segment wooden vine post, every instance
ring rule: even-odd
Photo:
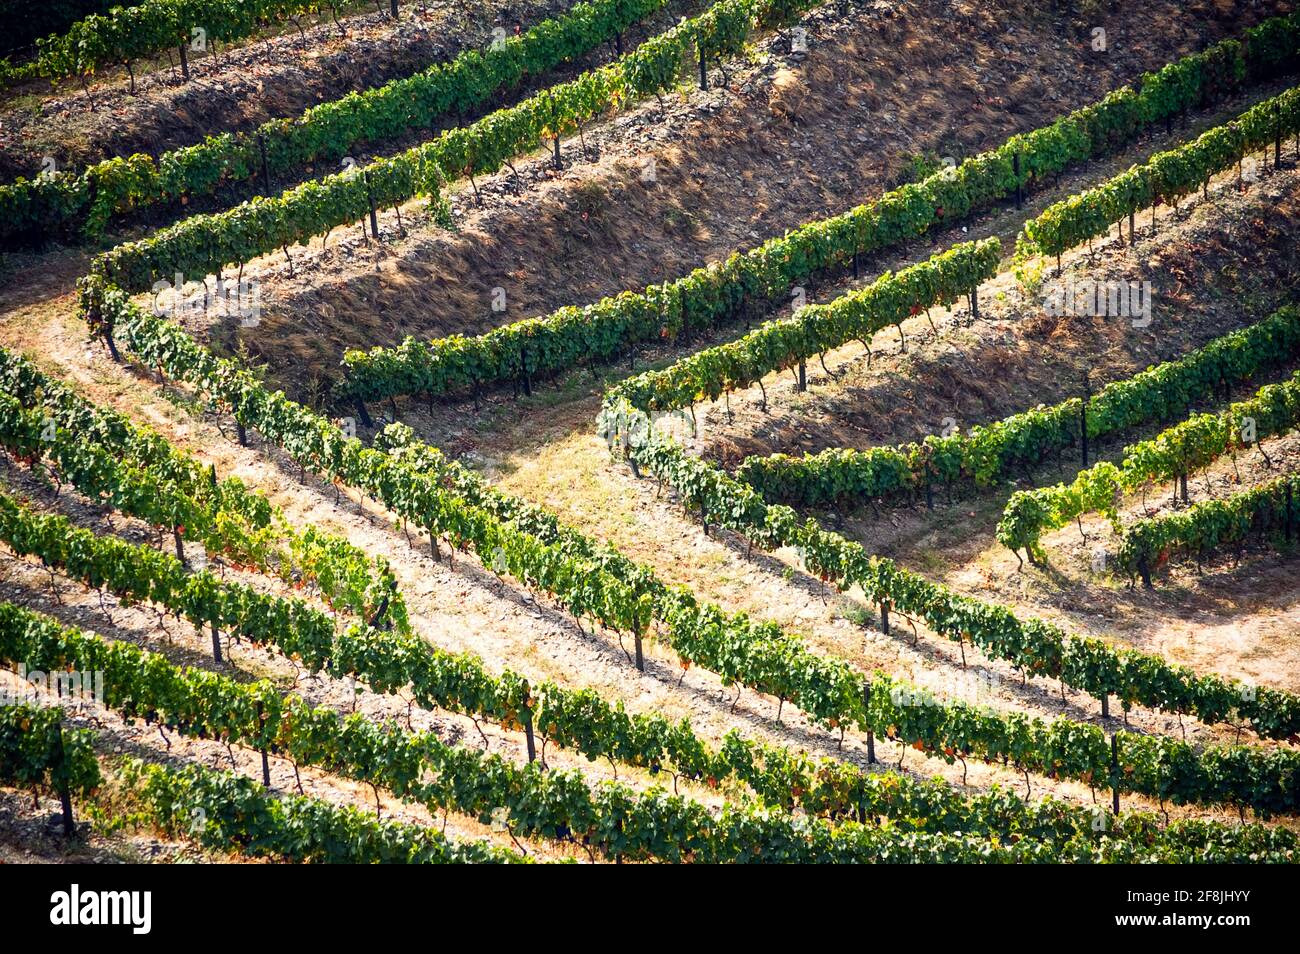
[[[644,673],[645,669],[641,628],[638,623],[633,623],[633,629],[634,641],[635,663],[637,670]]]
[[[699,86],[701,90],[708,90],[707,68],[705,51],[702,43],[697,39],[697,45],[699,56]]]
[[[390,0],[390,14],[393,19],[397,19],[399,16],[399,0]]]
[[[1111,737],[1111,760],[1112,804],[1113,814],[1118,815],[1120,811],[1120,789],[1119,785],[1120,773],[1119,752],[1118,733],[1113,733]]]
[[[103,336],[111,357],[115,363],[122,364],[123,360],[117,348],[113,334],[113,329],[111,324],[104,325]]]
[[[270,197],[272,193],[272,187],[269,172],[269,168],[264,137],[262,133],[258,132],[257,137],[259,148],[262,175],[267,196]]]
[[[211,623],[211,637],[214,661],[219,664],[223,663],[222,652],[220,642],[220,632],[215,621]]]
[[[1013,157],[1013,170],[1016,182],[1016,186],[1015,201],[1017,210],[1021,210],[1023,206],[1023,186],[1021,178],[1021,156],[1018,151]]]
[[[261,760],[263,783],[266,788],[270,788],[271,784],[268,753],[264,744],[259,744],[259,751]],[[266,719],[263,704],[260,700],[257,703],[257,713],[259,728],[259,733],[264,730],[264,726]]]
[[[807,388],[806,371],[806,362],[801,360],[798,365],[798,380],[797,389],[799,393],[806,392]]]
[[[383,623],[388,612],[392,591],[391,589],[384,593],[375,611],[369,621],[369,626],[376,629],[380,628],[380,624]],[[391,629],[391,623],[384,625],[384,629]]]
[[[112,320],[105,315],[102,308],[99,304],[94,304],[87,315],[87,320],[103,339],[113,361],[119,364],[124,363],[117,348],[114,337],[114,325]]]
[[[554,132],[554,154],[553,159],[554,167],[557,171],[562,170],[560,120],[559,111],[555,103],[553,94],[548,91],[547,95],[552,128]]]
[[[188,82],[190,78],[190,73],[187,49],[187,45],[183,40],[179,45],[179,55],[183,79]]]
[[[869,677],[864,683],[863,695],[864,703],[864,711],[866,715],[868,723],[870,723],[871,683]],[[877,764],[874,747],[874,731],[870,726],[867,730],[867,746],[868,760],[869,764]]]
[[[1282,123],[1279,103],[1274,102],[1273,108],[1275,132],[1274,151],[1274,170],[1280,170],[1281,166]]]
[[[524,726],[527,754],[529,763],[536,761],[536,755],[533,716],[528,700],[532,697],[529,683],[525,680],[522,685],[524,696],[524,700],[521,706],[521,720]]]
[[[633,453],[631,438],[630,427],[623,426],[621,430],[622,451],[623,455],[636,479],[641,479],[641,472],[637,461]]]
[[[880,609],[881,629],[884,635],[888,636],[890,633],[890,601],[883,599],[880,602]]]
[[[368,428],[372,427],[373,422],[363,401],[359,396],[354,397],[354,406],[357,412],[357,416],[364,427]]]
[[[1082,462],[1083,469],[1087,469],[1089,465],[1089,445],[1087,412],[1092,394],[1089,374],[1085,370],[1083,381],[1083,398],[1080,410],[1080,419]]]
[[[70,774],[64,740],[62,720],[61,718],[56,731],[55,742],[56,766],[54,781],[61,802],[63,834],[70,839],[75,833],[75,824],[70,793],[69,778]]]
[[[1157,229],[1157,209],[1160,203],[1161,198],[1154,174],[1149,168],[1147,174],[1147,182],[1149,194],[1151,195],[1151,213],[1152,235],[1155,236]]]
[[[376,207],[368,171],[363,171],[363,179],[366,189],[369,208],[370,227],[372,236],[378,240],[379,236],[377,221],[377,216]]]

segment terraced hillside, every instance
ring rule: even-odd
[[[0,213],[0,860],[13,861],[1080,863],[1295,862],[1300,834],[1300,442],[1300,17],[1288,2],[1098,3],[603,0],[374,6],[206,0],[217,49],[188,47],[190,8],[148,0],[80,21],[3,64]]]

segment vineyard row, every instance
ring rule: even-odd
[[[647,569],[630,567],[639,576],[628,583],[625,559],[612,554],[602,563],[581,562],[572,556],[573,533],[556,533],[549,544],[431,485],[426,474],[344,436],[336,428],[278,393],[267,393],[251,375],[205,351],[176,326],[138,308],[121,291],[87,287],[86,316],[94,330],[111,321],[136,356],[207,393],[314,471],[362,490],[405,519],[474,548],[485,566],[552,594],[575,615],[591,615],[609,629],[632,633],[639,642],[652,618],[660,622],[658,634],[681,658],[718,673],[725,682],[742,684],[796,704],[815,721],[832,729],[852,725],[912,744],[935,757],[954,762],[966,755],[1081,780],[1113,779],[1117,787],[1175,800],[1252,806],[1261,815],[1291,810],[1300,759],[1285,751],[1237,747],[1197,752],[1185,743],[1126,734],[1115,751],[1100,728],[1060,719],[1050,723],[1018,714],[1002,716],[960,703],[944,706],[914,706],[886,675],[864,676],[841,661],[818,657],[776,626],[700,604],[688,590],[663,586]],[[1250,712],[1275,716],[1280,701],[1262,689]],[[1245,705],[1237,688],[1224,681],[1225,714]]]
[[[96,238],[116,214],[215,193],[223,185],[260,179],[269,196],[271,179],[318,162],[339,162],[362,144],[393,139],[412,131],[427,130],[446,117],[464,115],[484,107],[495,97],[589,52],[664,7],[664,0],[586,0],[556,18],[544,20],[520,36],[511,36],[483,51],[470,48],[450,62],[435,64],[417,74],[315,106],[297,117],[270,120],[251,132],[225,132],[157,157],[141,154],[104,160],[80,172],[58,170],[0,187],[0,242],[35,244],[54,236]]]
[[[897,246],[942,225],[957,223],[1058,173],[1123,147],[1154,126],[1244,88],[1295,69],[1300,48],[1300,14],[1265,22],[1247,33],[1245,43],[1228,40],[1146,75],[1137,89],[1125,85],[1103,99],[1029,133],[1012,137],[1003,145],[839,215],[810,223],[757,247],[700,268],[679,279],[581,306],[566,306],[547,316],[517,321],[476,337],[455,336],[427,342],[408,337],[399,347],[346,352],[339,397],[364,401],[400,395],[464,393],[496,384],[552,376],[591,362],[615,359],[637,342],[675,340],[788,299],[789,290],[828,270],[852,268],[856,276],[860,256]]]

